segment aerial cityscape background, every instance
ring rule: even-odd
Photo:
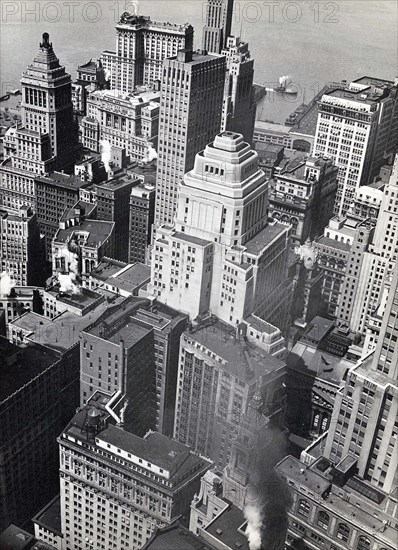
[[[2,2],[0,125],[0,550],[309,550],[394,550],[398,535],[398,121],[397,6],[391,2],[240,2],[232,0],[198,2]]]

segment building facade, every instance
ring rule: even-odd
[[[398,92],[396,83],[367,77],[363,77],[351,83],[348,89],[337,88],[324,94],[318,103],[318,117],[313,154],[317,156],[326,156],[332,159],[339,169],[338,178],[339,183],[335,206],[335,215],[344,215],[350,207],[359,186],[369,184],[378,173],[386,158],[392,159],[398,147]]]
[[[150,242],[152,225],[154,222],[155,200],[155,186],[143,183],[131,189],[130,200],[130,220],[129,224],[130,228],[129,235],[129,262],[138,262],[145,263],[149,262],[148,249]]]
[[[174,226],[164,225],[159,229],[154,245],[150,291],[154,293],[159,301],[188,314],[192,320],[211,313],[227,323],[236,326],[253,312],[284,331],[289,316],[291,292],[287,272],[287,259],[290,235],[290,227],[275,221],[267,226],[267,183],[265,175],[258,167],[258,156],[243,139],[241,135],[230,132],[224,132],[217,135],[214,142],[196,156],[194,169],[187,173],[180,187],[177,213]]]
[[[172,223],[176,212],[178,187],[185,173],[193,168],[196,153],[212,141],[220,129],[226,66],[224,57],[197,53],[188,50],[182,50],[177,53],[177,57],[166,59],[163,65],[161,96],[156,191],[155,223],[157,227],[164,223]]]
[[[110,76],[110,88],[126,92],[132,92],[137,85],[148,84],[161,79],[162,71],[162,63],[164,59],[175,56],[178,50],[186,48],[193,49],[193,27],[187,24],[183,25],[151,21],[149,17],[136,15],[125,12],[121,16],[120,20],[116,26],[116,51],[103,51],[101,58],[104,69]]]
[[[146,160],[148,156],[148,149],[156,151],[158,138],[159,108],[160,93],[155,86],[146,90],[127,94],[118,90],[100,90],[89,93],[87,99],[87,116],[83,118],[80,126],[82,145],[95,152],[101,152],[101,142],[107,141],[111,146],[123,148],[131,161],[140,160]]]
[[[22,286],[38,285],[44,282],[40,275],[40,264],[43,259],[40,253],[42,246],[39,229],[36,216],[29,207],[22,207],[18,210],[0,210],[0,272],[6,271],[9,275],[15,285]]]
[[[337,168],[329,161],[312,157],[295,155],[282,162],[276,168],[271,184],[269,199],[269,216],[276,220],[291,224],[292,246],[303,244],[308,238],[312,239],[322,234],[324,229],[332,216],[337,187]]]
[[[226,45],[227,40],[231,33],[233,6],[234,0],[207,0],[206,6],[205,25],[203,29],[202,48],[210,53],[220,54]]]
[[[226,56],[227,68],[225,83],[224,94],[223,115],[221,125],[221,131],[227,130],[239,133],[243,135],[245,141],[251,144],[253,141],[253,137],[256,109],[254,99],[253,77],[254,75],[254,61],[251,57],[247,42],[242,41],[239,37],[233,37],[229,36],[226,41],[225,49],[223,49],[221,53]]]
[[[107,550],[140,549],[159,526],[163,527],[171,523],[187,509],[200,484],[200,478],[212,464],[208,461],[192,453],[188,447],[160,434],[151,432],[142,438],[112,424],[109,399],[97,391],[88,405],[79,412],[59,437],[60,461],[61,522],[65,548],[93,548]]]

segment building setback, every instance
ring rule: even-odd
[[[163,63],[160,114],[156,190],[155,224],[172,223],[176,212],[178,187],[185,173],[193,168],[196,153],[209,144],[220,130],[226,67],[225,57],[196,53],[186,49],[178,52],[176,57],[165,59]]]

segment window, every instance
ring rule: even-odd
[[[358,550],[366,550],[370,549],[371,545],[371,541],[365,536],[360,536],[358,540],[357,549]]]
[[[338,527],[336,535],[337,538],[345,542],[347,542],[350,534],[350,530],[348,526],[349,525],[343,524],[345,523],[341,523],[337,525],[339,526]]]
[[[317,523],[318,526],[325,530],[329,529],[328,528],[329,523],[330,519],[329,515],[325,512],[324,511],[320,511],[318,514]]]
[[[299,514],[307,518],[308,518],[310,510],[310,504],[305,500],[301,499],[299,502],[298,510],[298,514]]]

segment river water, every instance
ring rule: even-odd
[[[354,79],[365,74],[393,80],[398,73],[397,14],[397,2],[388,0],[284,1],[263,1],[241,0],[235,2],[233,32],[248,41],[255,64],[255,82],[273,86],[281,75],[289,75],[298,91],[297,96],[283,96],[270,93],[262,100],[257,112],[259,118],[282,122],[300,103],[310,101],[326,82]],[[43,32],[49,32],[56,54],[74,78],[76,66],[98,56],[105,49],[114,49],[115,38],[114,23],[127,6],[128,11],[137,10],[137,1],[129,2],[110,0],[2,1],[1,6],[1,92],[18,87],[21,73],[34,56]],[[141,0],[138,9],[140,14],[150,15],[152,19],[179,23],[190,22],[195,28],[195,45],[200,46],[204,16],[205,3],[200,0]]]

